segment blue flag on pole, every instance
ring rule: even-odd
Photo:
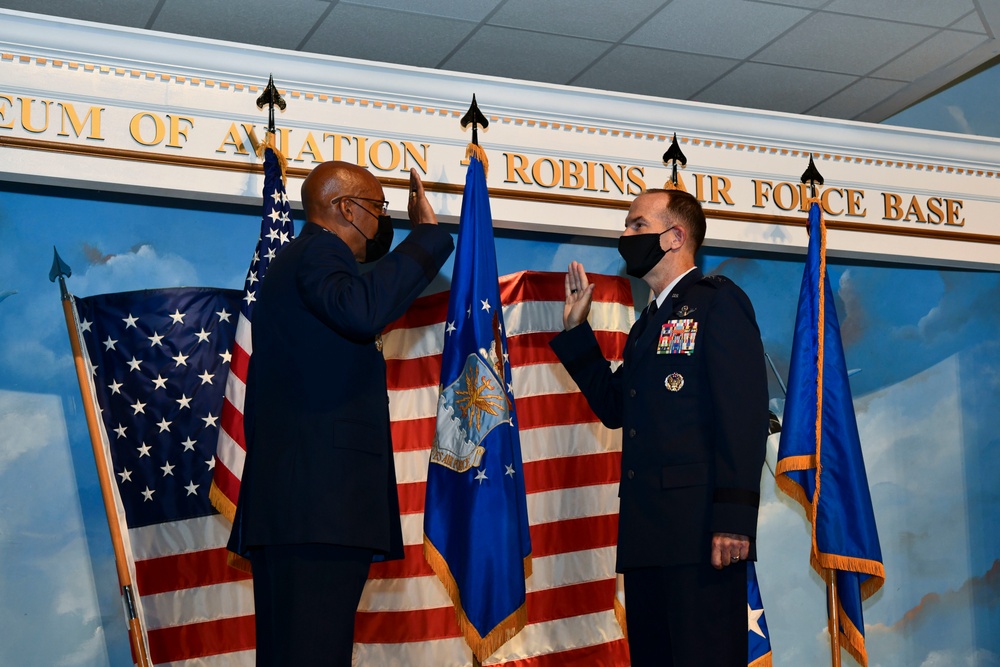
[[[524,626],[527,620],[525,578],[530,575],[530,544],[522,463],[503,316],[485,171],[481,152],[471,157],[465,186],[457,248],[444,339],[436,431],[428,469],[424,522],[424,551],[426,559],[448,591],[468,645],[479,660],[485,660]]]
[[[748,667],[772,667],[772,653],[767,625],[764,612],[764,607],[756,574],[754,562],[750,561],[747,565],[748,599]]]
[[[855,415],[833,294],[826,270],[825,227],[818,204],[813,203],[809,215],[810,240],[798,306],[776,472],[778,487],[802,504],[812,525],[811,564],[822,577],[827,570],[835,570],[839,601],[840,643],[861,665],[868,665],[861,603],[883,586],[885,575]]]

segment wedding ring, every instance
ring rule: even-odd
[[[734,563],[738,562],[741,559],[737,556],[733,557],[731,557],[731,562]]]
[[[579,290],[577,289],[571,289],[571,294],[576,294]]]

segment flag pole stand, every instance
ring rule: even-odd
[[[841,657],[839,631],[839,605],[836,580],[836,570],[827,568],[826,572],[829,610],[828,617],[828,627],[830,636],[832,667],[841,667]]]
[[[127,562],[110,479],[107,473],[107,462],[93,401],[93,393],[77,327],[73,301],[65,286],[64,275],[69,275],[68,269],[56,255],[53,272],[59,264],[68,272],[58,274],[63,309],[72,351],[90,438],[95,459],[100,487],[110,531],[119,582],[127,619],[128,632],[134,659],[139,667],[150,667],[151,663],[146,648],[142,627],[137,614],[132,582]]]

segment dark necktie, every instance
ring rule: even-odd
[[[641,315],[637,324],[637,332],[636,339],[638,339],[644,332],[647,327],[650,320],[656,313],[658,308],[657,301],[653,300],[647,307]]]

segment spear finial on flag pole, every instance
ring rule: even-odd
[[[275,105],[283,112],[287,105],[274,84],[273,75],[269,75],[269,81],[261,95],[257,98],[256,103],[258,109],[262,109],[267,105],[269,117],[264,142],[259,142],[251,129],[251,141],[258,157],[264,160],[266,148],[271,148],[277,158],[280,167],[282,182],[286,182],[287,160],[278,148],[275,137],[276,133],[274,114]]]
[[[816,199],[817,195],[817,184],[821,186],[824,184],[824,180],[814,163],[812,155],[810,155],[807,168],[801,177],[801,183],[810,185],[810,199]]]
[[[471,123],[472,127],[472,143],[478,146],[478,126],[482,126],[485,130],[488,126],[489,122],[478,106],[475,94],[474,94],[470,107],[460,121],[463,128],[468,127]]]
[[[274,107],[276,106],[283,112],[286,107],[286,102],[281,96],[273,81],[273,75],[269,75],[269,81],[262,94],[256,99],[257,108],[262,109],[267,105],[269,112],[269,121],[267,129],[267,133],[274,134],[275,130]]]
[[[467,150],[466,157],[470,157],[474,155],[483,165],[484,171],[488,173],[488,163],[485,152],[478,143],[478,129],[480,125],[485,130],[489,124],[487,117],[482,113],[478,106],[475,94],[474,95],[470,107],[460,122],[463,128],[468,127],[471,123],[472,129],[472,138]]]
[[[67,300],[69,297],[66,287],[64,278],[72,276],[72,268],[61,259],[54,245],[53,249],[54,253],[53,263],[49,273],[50,282],[55,282],[58,278],[61,295],[62,300]]]
[[[668,149],[663,155],[662,159],[664,163],[671,167],[671,177],[670,182],[673,188],[678,188],[678,162],[682,167],[686,166],[687,160],[679,146],[677,139],[676,133],[674,133],[672,139],[671,144]]]

